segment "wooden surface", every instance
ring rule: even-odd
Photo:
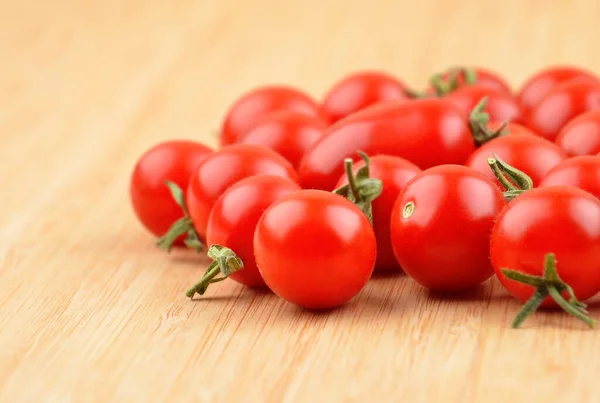
[[[402,276],[375,277],[353,302],[333,312],[319,314],[302,311],[268,294],[259,294],[232,283],[213,287],[204,299],[190,302],[182,292],[199,277],[207,261],[181,251],[168,256],[154,248],[152,238],[136,223],[127,198],[128,175],[138,155],[157,141],[176,137],[195,138],[214,144],[224,109],[244,90],[269,81],[300,85],[318,97],[338,77],[353,69],[375,67],[390,70],[417,87],[432,73],[452,64],[480,64],[498,69],[516,86],[539,66],[562,62],[576,63],[600,72],[598,1],[385,1],[180,0],[0,1],[0,326],[0,402],[28,402],[438,402],[599,402],[600,335],[561,314],[539,314],[518,331],[508,328],[518,306],[493,282],[466,296],[452,299],[431,295]]]

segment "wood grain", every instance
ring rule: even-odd
[[[138,155],[154,143],[167,138],[196,138],[214,145],[224,109],[242,92],[260,83],[283,82],[301,86],[319,97],[335,79],[354,69],[375,67],[393,71],[414,86],[424,83],[430,73],[458,63],[485,65],[501,71],[516,86],[537,69],[550,63],[574,63],[600,72],[600,54],[597,50],[599,2],[588,0],[552,3],[539,0],[473,1],[380,1],[176,0],[0,1],[0,178],[3,186],[0,213],[0,401],[5,402],[371,402],[510,402],[545,401],[597,402],[599,393],[600,336],[560,313],[539,314],[516,332],[508,327],[518,307],[494,281],[470,294],[454,299],[429,294],[402,276],[376,276],[353,302],[330,313],[308,313],[268,295],[254,292],[233,283],[213,287],[204,299],[190,302],[182,292],[199,276],[207,260],[181,251],[168,256],[153,247],[152,239],[135,221],[127,199],[128,176]]]

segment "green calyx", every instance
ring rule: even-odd
[[[503,122],[498,129],[493,131],[488,128],[488,124],[490,120],[489,114],[485,110],[488,101],[487,97],[483,97],[474,108],[471,112],[469,118],[469,123],[473,138],[477,146],[480,146],[498,137],[509,134],[508,127],[509,120]]]
[[[544,271],[543,276],[534,276],[519,272],[507,269],[502,269],[503,274],[509,279],[515,281],[535,287],[534,294],[524,305],[515,318],[512,324],[512,328],[518,328],[524,321],[527,317],[536,311],[548,296],[552,298],[561,308],[578,319],[584,322],[590,327],[594,327],[596,321],[589,317],[589,312],[586,310],[587,306],[576,298],[573,290],[569,285],[562,281],[558,274],[556,264],[556,256],[552,253],[545,254]],[[568,295],[568,300],[563,297],[563,293]]]
[[[531,178],[526,174],[508,164],[498,157],[497,153],[493,153],[493,158],[488,158],[488,163],[494,174],[505,190],[503,194],[507,201],[509,202],[521,194],[534,188],[533,183]]]
[[[243,261],[237,256],[233,250],[223,246],[214,244],[209,247],[207,254],[213,261],[208,267],[200,281],[186,291],[186,296],[192,299],[195,294],[203,295],[206,291],[209,285],[215,283],[225,280],[227,278],[233,273],[240,270],[244,267]]]
[[[183,192],[178,185],[170,181],[166,181],[165,184],[169,189],[173,198],[182,209],[184,216],[180,219],[174,222],[167,232],[156,241],[156,245],[162,249],[168,251],[172,249],[174,243],[181,235],[186,234],[185,245],[189,248],[201,251],[204,247],[193,225],[185,200]]]
[[[356,205],[367,217],[372,225],[372,202],[381,195],[383,188],[382,181],[378,179],[370,177],[370,160],[364,152],[358,150],[358,153],[365,163],[365,165],[357,170],[355,175],[353,171],[353,162],[351,158],[345,159],[344,163],[348,184],[341,187],[333,191],[335,193],[344,197]]]
[[[477,81],[477,73],[472,69],[461,67],[455,67],[450,69],[449,69],[447,73],[437,74],[430,79],[430,83],[438,97],[442,97],[448,95],[460,87],[459,78],[462,74],[466,85],[474,85]]]

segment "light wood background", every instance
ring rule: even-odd
[[[0,402],[329,402],[599,402],[600,334],[559,313],[540,313],[517,332],[508,326],[519,306],[493,282],[466,296],[451,299],[429,294],[402,276],[377,276],[353,302],[334,312],[319,314],[302,311],[268,294],[258,294],[233,283],[214,286],[204,299],[190,302],[182,292],[199,277],[207,261],[181,251],[168,256],[153,247],[153,239],[136,223],[127,198],[128,175],[138,155],[156,142],[169,138],[196,138],[214,145],[223,111],[242,91],[266,82],[283,82],[301,86],[317,96],[343,74],[357,68],[387,68],[415,86],[423,85],[430,73],[455,64],[480,64],[501,71],[516,86],[537,69],[551,63],[574,63],[599,71],[600,1],[495,0],[397,1],[170,0],[18,1],[0,0]]]

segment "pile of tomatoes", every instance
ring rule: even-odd
[[[140,157],[131,176],[130,195],[135,213],[143,225],[158,238],[157,245],[168,251],[174,246],[205,251],[213,261],[186,296],[203,295],[210,285],[228,278],[252,288],[266,287],[286,301],[310,309],[330,309],[348,302],[366,285],[374,270],[403,272],[427,289],[453,293],[475,287],[495,275],[510,294],[525,303],[512,324],[517,327],[539,307],[559,307],[593,327],[584,301],[600,292],[600,146],[600,79],[590,72],[572,66],[554,66],[535,73],[517,91],[495,72],[480,68],[452,68],[433,77],[424,91],[415,91],[390,74],[376,71],[354,72],[336,83],[319,101],[299,89],[280,85],[261,86],[240,96],[227,111],[222,124],[218,150],[191,140],[172,140],[154,146]]]

